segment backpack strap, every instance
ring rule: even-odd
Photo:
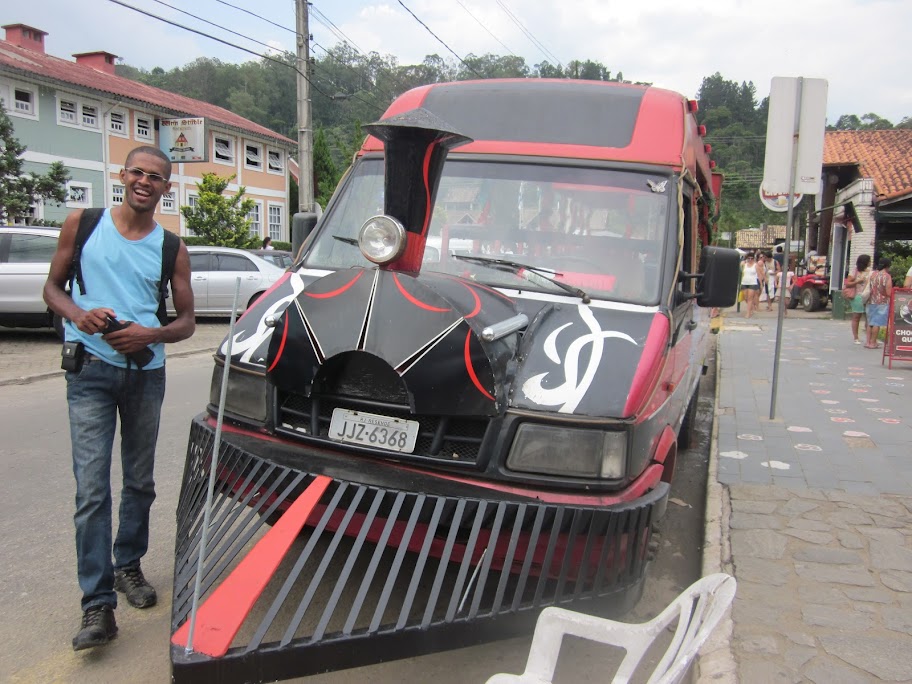
[[[78,286],[81,294],[86,295],[85,285],[81,267],[81,254],[84,246],[103,216],[105,208],[91,208],[83,210],[80,217],[74,244],[74,249],[67,279],[72,292],[74,280]]]
[[[162,326],[167,325],[169,321],[167,316],[166,301],[169,295],[169,284],[172,278],[177,255],[182,241],[178,235],[168,230],[163,228],[164,232],[162,251],[160,287],[159,298],[160,296],[159,307],[157,313],[158,318]]]

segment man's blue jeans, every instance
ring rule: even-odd
[[[88,355],[79,373],[66,372],[73,465],[76,482],[76,510],[75,517],[78,578],[83,595],[82,609],[104,604],[116,607],[117,598],[114,588],[114,569],[136,566],[148,549],[150,508],[155,497],[153,473],[154,457],[165,385],[165,367],[148,371],[118,368]],[[114,542],[112,564],[112,499],[110,478],[113,443],[118,413],[121,421],[121,457],[123,477],[117,536]]]

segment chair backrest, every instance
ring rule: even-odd
[[[736,588],[735,578],[720,572],[700,579],[681,593],[660,615],[647,623],[629,624],[554,607],[545,608],[538,619],[525,671],[522,675],[496,674],[486,684],[544,684],[551,681],[555,670],[563,636],[570,635],[624,648],[626,653],[613,679],[613,684],[627,683],[636,671],[643,657],[658,636],[670,625],[676,622],[675,630],[670,643],[648,680],[648,684],[672,684],[681,680],[686,673],[701,647],[723,616],[733,600]]]

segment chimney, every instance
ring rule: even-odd
[[[10,43],[19,47],[42,53],[45,53],[44,42],[44,38],[48,33],[24,24],[10,24],[2,26],[5,31],[5,40]]]
[[[103,51],[90,52],[75,54],[73,56],[77,63],[111,75],[115,75],[115,61],[117,56],[111,53]]]

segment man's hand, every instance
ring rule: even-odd
[[[158,329],[145,327],[136,323],[132,323],[127,326],[119,330],[103,335],[102,339],[118,352],[125,355],[136,353],[147,347],[157,341]]]
[[[92,335],[103,331],[107,325],[108,317],[114,318],[115,315],[113,310],[109,308],[97,308],[87,311],[78,308],[79,313],[71,320],[79,330],[87,334]]]

